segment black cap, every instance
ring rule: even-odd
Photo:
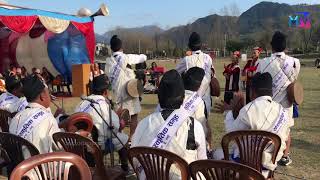
[[[190,49],[194,51],[194,50],[198,50],[194,48],[199,48],[200,50],[201,44],[201,39],[199,34],[195,32],[192,32],[189,38],[189,42],[188,45]]]
[[[281,31],[276,31],[273,36],[272,39],[271,43],[272,49],[276,52],[283,52],[285,50],[286,46],[286,35],[280,32]]]
[[[46,86],[43,82],[38,76],[33,76],[31,75],[27,77],[23,80],[23,93],[26,98],[28,102],[31,102],[35,100],[41,93],[45,88]]]
[[[110,41],[110,45],[113,52],[115,52],[119,51],[122,47],[122,42],[118,37],[117,35],[113,35]]]
[[[96,77],[93,78],[92,87],[94,92],[100,92],[105,90],[108,89],[108,80],[107,75],[106,77],[103,73],[102,75],[100,75]]]
[[[5,78],[5,82],[6,90],[11,93],[12,93],[12,91],[21,87],[22,87],[22,85],[20,79],[16,76],[8,76]]]
[[[175,70],[170,70],[165,73],[162,78],[159,87],[158,97],[160,105],[162,109],[178,109],[182,105],[184,98],[184,87],[182,79],[179,73]]]
[[[260,74],[262,73],[258,72],[253,77],[251,81],[252,83],[252,87],[258,94],[263,95],[268,95],[272,96],[272,76],[268,72]]]
[[[186,90],[197,91],[201,85],[203,78],[205,74],[205,72],[202,68],[196,67],[192,67],[185,73],[183,77],[184,85]]]

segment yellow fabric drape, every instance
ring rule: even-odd
[[[38,16],[41,22],[47,30],[52,32],[55,33],[61,33],[65,31],[68,27],[70,23],[70,21],[66,20],[59,19],[50,17],[42,16]]]

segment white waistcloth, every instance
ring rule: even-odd
[[[102,147],[100,148],[104,149],[104,144],[107,139],[111,137],[111,132],[107,125],[106,124],[97,113],[90,105],[89,101],[84,100],[79,103],[75,109],[75,112],[84,112],[88,113],[92,117],[94,125],[95,125],[98,131],[98,144]],[[93,100],[94,101],[95,101],[94,106],[103,117],[110,126],[109,106],[110,107],[103,96],[99,95],[91,95],[86,98]],[[111,111],[112,115],[111,116],[112,120],[112,124],[114,128],[113,130],[117,135],[123,144],[126,144],[128,140],[128,136],[124,133],[120,133],[119,130],[120,125],[119,118],[116,113],[112,110]],[[117,138],[113,135],[112,136],[112,141],[116,148],[116,150],[120,150],[123,147]]]
[[[237,118],[238,119],[234,119],[231,111],[228,112],[225,121],[225,127],[227,132],[239,130],[263,130],[275,133],[280,136],[281,140],[281,145],[280,149],[276,158],[276,162],[279,161],[283,154],[283,152],[286,147],[285,141],[287,140],[290,130],[290,125],[288,121],[289,118],[286,113],[286,120],[282,121],[284,123],[279,126],[279,117],[281,116],[283,107],[272,99],[270,96],[263,96],[256,99],[245,106],[241,109]],[[277,165],[272,163],[271,158],[273,150],[273,146],[264,151],[263,156],[262,163],[264,167],[271,170],[275,169]],[[277,132],[274,132],[273,129],[277,129]]]
[[[12,120],[9,127],[9,132],[17,135],[22,128],[22,127],[28,119],[29,120],[31,115],[38,111],[43,111],[49,114],[47,115],[42,117],[42,118],[41,122],[37,124],[25,138],[27,140],[33,144],[38,149],[41,154],[46,153],[52,152],[53,150],[52,146],[55,146],[54,141],[53,143],[52,135],[57,132],[60,132],[57,122],[53,115],[47,109],[40,105],[36,103],[31,103],[27,106],[31,107],[26,109],[19,112]]]

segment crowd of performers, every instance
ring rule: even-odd
[[[91,75],[92,83],[92,94],[82,100],[75,108],[75,112],[84,112],[90,114],[99,136],[95,140],[103,150],[107,151],[108,144],[112,143],[115,150],[119,152],[121,166],[124,171],[129,171],[127,152],[127,147],[146,146],[166,149],[179,155],[189,163],[196,160],[212,158],[217,159],[224,159],[221,149],[212,146],[212,130],[208,121],[213,108],[211,79],[215,77],[213,64],[211,57],[201,51],[201,37],[194,31],[190,36],[188,46],[193,53],[181,59],[176,68],[165,73],[158,85],[158,106],[152,113],[138,122],[138,115],[141,111],[140,96],[129,96],[126,84],[130,81],[135,79],[136,75],[131,66],[145,62],[147,59],[146,55],[127,54],[123,52],[121,39],[116,35],[111,38],[110,43],[113,52],[111,58],[107,59],[105,74],[98,70]],[[226,66],[223,74],[226,78],[225,93],[225,102],[215,102],[215,109],[225,115],[225,133],[238,130],[265,130],[279,135],[281,139],[281,147],[275,161],[283,165],[287,165],[291,163],[289,156],[290,138],[290,128],[294,125],[292,105],[288,100],[286,87],[297,79],[300,69],[299,60],[285,54],[286,44],[286,36],[280,32],[275,32],[271,44],[274,53],[269,57],[259,60],[260,48],[254,48],[253,59],[247,62],[246,66],[241,70],[239,66],[240,52],[233,52],[232,63]],[[28,140],[38,148],[41,154],[59,150],[52,140],[52,135],[57,132],[63,131],[64,122],[60,116],[65,112],[60,108],[53,114],[50,108],[51,96],[46,82],[36,74],[26,76],[22,79],[14,75],[8,75],[5,81],[7,91],[0,96],[0,108],[17,113],[9,123],[9,131]],[[270,147],[263,152],[263,174],[267,177],[269,170],[273,171],[277,165],[272,163],[271,155],[274,148]],[[119,109],[128,109],[131,117],[130,130],[129,136],[123,130],[124,124],[115,111]],[[239,153],[237,148],[232,146],[231,158],[236,162],[239,158]],[[246,92],[244,96],[239,86],[246,87]],[[239,83],[241,79],[241,75],[246,77],[244,84]],[[146,179],[142,171],[139,175],[141,179]],[[112,91],[112,101],[110,97],[110,84]],[[117,136],[111,136],[111,130]],[[175,174],[174,169],[171,174]]]

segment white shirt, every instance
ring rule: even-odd
[[[193,67],[198,67],[204,69],[205,73],[205,77],[210,81],[208,81],[210,84],[211,76],[211,68],[214,68],[212,64],[212,59],[209,55],[204,53],[200,50],[196,51],[193,51],[192,54],[193,55],[187,56],[181,59],[179,64],[177,65],[176,70],[181,74]],[[206,108],[209,115],[211,108],[211,100],[210,89],[209,84],[206,85],[208,86],[205,95],[204,94],[203,99],[205,102]]]
[[[79,103],[75,109],[75,112],[84,112],[90,114],[93,120],[93,122],[98,131],[98,143],[104,150],[104,144],[107,139],[111,137],[111,132],[107,125],[94,109],[90,106],[90,102],[85,100],[84,100]],[[110,107],[106,100],[104,96],[98,95],[91,95],[87,97],[87,98],[97,102],[94,106],[106,121],[111,126],[110,122],[109,109]],[[114,128],[113,130],[124,144],[126,144],[128,140],[128,136],[126,134],[122,133],[119,132],[120,123],[118,115],[112,110],[111,111],[112,125]],[[121,149],[123,147],[122,146],[118,139],[113,135],[112,136],[112,140],[117,150]]]
[[[194,119],[199,121],[203,127],[203,129],[206,136],[208,131],[207,126],[207,120],[205,116],[205,105],[203,101],[197,106],[197,108],[195,112],[192,116]],[[185,90],[185,97],[184,101],[185,101],[190,97],[192,96],[194,92],[189,90]]]
[[[18,112],[25,109],[25,108],[28,104],[25,97],[19,98],[8,92],[6,92],[0,95],[0,109],[3,109],[9,111],[11,113]]]
[[[259,62],[256,73],[257,72],[262,72],[260,73],[268,72],[270,73],[273,79],[273,100],[281,104],[284,108],[288,108],[288,112],[290,112],[289,116],[292,117],[292,104],[289,103],[287,95],[287,88],[290,84],[298,79],[298,77],[300,70],[300,62],[298,59],[288,56],[283,52],[277,52],[279,53],[275,53],[270,57],[266,58],[260,61]],[[293,119],[291,119],[291,122],[293,126]]]
[[[112,86],[113,94],[115,101],[117,105],[129,110],[130,114],[131,115],[138,114],[141,110],[140,101],[139,103],[139,98],[132,98],[127,94],[126,87],[127,82],[133,79],[135,79],[135,74],[133,70],[128,68],[127,69],[127,64],[132,65],[140,63],[145,62],[147,59],[146,55],[142,54],[138,55],[132,54],[125,54],[122,52],[117,52],[113,53],[112,57],[107,59],[106,67],[105,72],[109,78],[110,78],[113,71],[119,60],[121,63],[120,65],[121,69],[118,77],[116,77],[116,80]]]
[[[225,121],[225,128],[227,132],[235,131],[240,130],[263,130],[271,132],[277,123],[277,119],[278,120],[281,113],[282,106],[276,102],[271,100],[273,99],[269,96],[263,96],[254,100],[242,108],[239,113],[238,118],[234,119],[231,111],[228,112]],[[280,136],[281,140],[281,145],[280,149],[276,158],[276,162],[280,160],[283,154],[283,152],[286,147],[285,141],[287,140],[290,129],[289,123],[288,122],[290,117],[286,116],[284,117],[287,119],[286,123],[283,123],[279,130],[276,134]],[[273,170],[275,169],[277,165],[272,163],[271,159],[272,155],[273,148],[269,148],[264,151],[262,161],[263,166],[268,169]]]
[[[187,143],[189,126],[191,121],[190,119],[187,119],[181,126],[178,130],[175,137],[171,141],[167,146],[166,150],[170,151],[176,154],[185,159],[188,163],[198,160],[203,159],[207,159],[206,148],[206,143],[205,136],[202,125],[196,120],[194,120],[195,141],[198,146],[197,150],[187,150],[186,147]],[[165,121],[162,116],[160,112],[155,112],[145,118],[139,122],[135,132],[132,137],[132,147],[141,146],[150,146],[151,143],[156,136],[162,125]]]
[[[41,154],[46,153],[53,152],[53,146],[56,147],[52,138],[52,135],[57,132],[60,132],[57,121],[52,114],[51,111],[37,103],[30,103],[26,109],[19,112],[12,120],[9,127],[9,132],[16,135],[20,132],[18,132],[29,118],[36,112],[41,110],[49,114],[43,118],[39,124],[38,124],[33,128],[31,133],[25,138],[30,142],[38,149]]]

